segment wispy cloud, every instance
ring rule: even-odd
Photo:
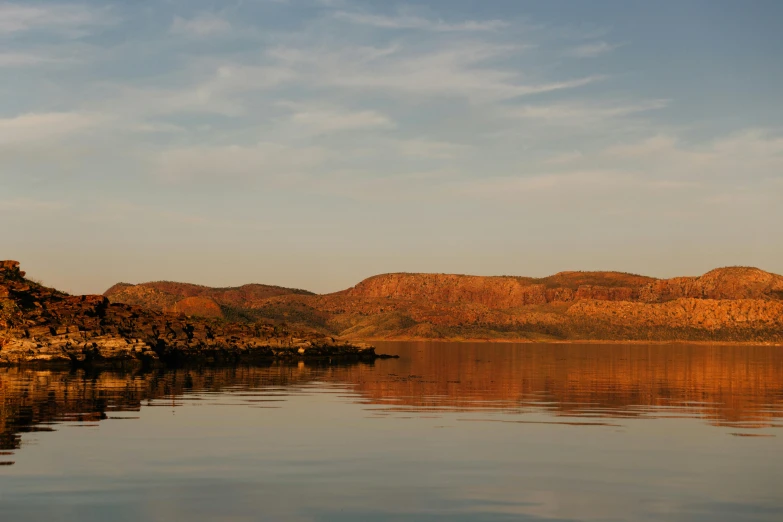
[[[464,97],[477,102],[486,102],[580,87],[602,80],[603,76],[593,75],[561,80],[534,82],[524,81],[519,72],[513,69],[487,65],[491,61],[526,50],[520,47],[477,42],[457,42],[445,48],[425,51],[391,47],[356,47],[332,49],[314,48],[276,48],[269,55],[278,60],[280,65],[298,76],[321,85],[346,88],[431,96],[435,95]]]
[[[35,199],[24,197],[19,197],[10,199],[0,200],[0,211],[6,211],[15,213],[20,212],[25,212],[48,213],[59,211],[67,207],[66,203],[61,202]]]
[[[294,147],[275,143],[263,142],[251,146],[191,147],[167,150],[161,153],[156,160],[156,173],[164,180],[174,182],[191,179],[218,181],[237,180],[283,180],[289,176],[301,175],[322,164],[329,158],[329,152],[321,147]]]
[[[29,68],[39,66],[69,66],[84,62],[90,54],[90,50],[81,46],[66,47],[68,48],[46,47],[38,47],[17,51],[11,50],[0,52],[0,68],[4,67],[9,68]]]
[[[433,20],[411,15],[403,15],[391,16],[345,11],[339,11],[333,14],[335,18],[357,24],[389,29],[412,29],[441,32],[462,32],[493,31],[507,27],[509,23],[499,20],[487,20],[483,21],[471,20],[455,23],[451,23],[440,20]]]
[[[88,27],[108,23],[109,18],[105,9],[73,4],[43,4],[33,5],[29,3],[0,3],[0,35],[17,33],[39,29],[77,35],[84,29]]]
[[[393,128],[395,123],[386,115],[374,110],[367,110],[353,111],[335,107],[327,108],[318,107],[294,106],[295,111],[290,117],[289,121],[298,131],[313,134],[326,134],[339,131],[346,131],[366,129]]]
[[[544,121],[551,124],[573,126],[579,126],[594,125],[598,123],[664,108],[668,105],[669,100],[650,100],[633,103],[611,105],[592,102],[582,102],[560,103],[544,105],[525,105],[507,111],[506,114],[511,117]]]
[[[621,184],[627,184],[633,177],[627,173],[609,170],[576,170],[574,171],[524,175],[497,177],[463,183],[457,186],[457,192],[466,195],[497,198],[504,199],[513,198],[526,193],[556,193],[561,195],[567,192],[575,192],[582,193],[588,188],[617,187]]]
[[[362,170],[333,171],[327,176],[315,178],[308,184],[316,188],[319,192],[362,201],[388,202],[413,201],[431,202],[442,193],[442,189],[456,173],[450,170],[416,171],[396,171],[389,175],[381,176],[368,176],[366,171]],[[411,191],[412,186],[417,189]]]
[[[584,153],[578,150],[574,150],[557,154],[544,160],[545,164],[553,165],[557,165],[573,163],[578,161],[584,158]]]
[[[619,144],[608,147],[605,152],[607,155],[621,157],[643,157],[653,155],[657,155],[663,152],[677,150],[677,138],[671,135],[660,134],[629,144]]]
[[[452,159],[471,147],[448,142],[419,139],[400,140],[395,144],[400,153],[406,156],[413,157],[435,159]]]
[[[72,112],[64,112],[62,113],[31,113],[5,119],[0,119],[0,145],[5,145],[29,142],[39,142],[55,138],[60,139],[85,130],[95,126],[104,120],[103,116],[95,114],[87,114]]]
[[[609,165],[621,169],[635,169],[651,188],[672,189],[684,189],[698,187],[710,187],[713,191],[726,190],[729,185],[735,188],[745,186],[758,187],[752,192],[758,199],[765,196],[764,190],[757,188],[769,179],[770,172],[783,172],[783,136],[763,129],[750,129],[703,143],[689,143],[674,134],[660,133],[638,141],[610,146],[584,158],[584,164],[597,165]],[[705,190],[697,196],[701,198],[709,196],[709,190]]]
[[[194,225],[205,225],[211,221],[201,215],[179,212],[168,209],[162,210],[153,206],[116,200],[99,202],[96,206],[86,210],[81,216],[82,221],[100,223],[109,221],[126,223],[132,219],[137,219],[141,216],[159,222],[167,222],[175,224]]]
[[[187,18],[175,17],[169,30],[174,34],[183,35],[193,37],[207,37],[230,32],[232,28],[231,23],[225,19],[213,13],[203,13],[192,18]]]
[[[569,56],[581,58],[590,58],[599,56],[608,53],[621,46],[621,44],[611,44],[601,41],[599,42],[595,42],[587,43],[568,49],[565,54]]]
[[[247,65],[237,63],[225,63],[221,65],[200,64],[197,77],[182,81],[181,85],[164,88],[160,87],[129,86],[122,84],[116,86],[113,98],[100,103],[103,110],[135,118],[183,113],[208,114],[237,117],[244,113],[247,96],[254,95],[293,80],[297,73],[286,67]]]
[[[4,52],[0,54],[0,67],[22,67],[35,65],[52,61],[50,57],[39,54],[27,52]]]
[[[648,212],[669,210],[680,205],[696,208],[717,202],[734,205],[768,204],[778,190],[770,173],[783,171],[783,137],[768,130],[753,129],[699,144],[687,143],[674,134],[657,134],[644,139],[595,151],[573,151],[520,166],[518,172],[452,183],[451,192],[459,197],[488,199],[517,204],[520,197],[535,195],[530,204],[562,204],[563,200],[589,202],[595,208],[624,207],[629,213],[637,203]],[[727,194],[741,194],[741,197],[727,197]]]

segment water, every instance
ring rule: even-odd
[[[0,369],[0,519],[8,520],[106,521],[407,520],[442,521],[570,520],[695,521],[783,521],[783,347],[755,347],[389,343],[380,346],[382,352],[401,354],[401,359],[349,366],[275,365],[264,368],[195,369],[146,373],[91,373]]]

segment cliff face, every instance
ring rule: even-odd
[[[308,326],[329,334],[371,339],[396,338],[445,338],[559,340],[678,340],[783,342],[783,277],[754,268],[732,267],[713,270],[701,276],[660,279],[615,272],[563,272],[546,278],[492,277],[440,274],[388,274],[371,277],[344,291],[326,295],[285,294],[254,300],[240,311],[247,318],[262,318],[282,323]],[[111,300],[123,300],[122,294],[113,293]],[[187,304],[182,296],[175,303]]]
[[[629,274],[606,272],[564,272],[545,278],[538,279],[518,277],[488,277],[440,274],[387,274],[368,278],[346,292],[346,296],[357,297],[427,300],[444,303],[475,303],[498,309],[537,304],[569,302],[580,300],[663,302],[680,298],[709,299],[783,299],[783,277],[754,268],[733,267],[714,270],[700,277],[684,277],[662,280]]]
[[[0,365],[29,363],[114,364],[177,362],[190,359],[234,362],[251,359],[322,357],[345,359],[373,360],[375,356],[373,347],[342,342],[308,329],[286,329],[267,324],[234,323],[187,316],[183,313],[173,314],[126,304],[112,303],[103,295],[72,296],[27,280],[16,261],[1,261],[0,266]],[[219,312],[219,307],[205,297],[189,297],[172,305],[177,312],[187,312],[189,307]]]

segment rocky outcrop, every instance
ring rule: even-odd
[[[329,358],[344,360],[373,360],[377,357],[373,347],[362,343],[354,344],[308,330],[288,328],[266,324],[239,323],[190,317],[183,314],[172,314],[109,301],[104,295],[71,296],[27,280],[16,262],[3,261],[0,267],[0,365],[34,363],[101,364],[172,363],[190,360],[235,362],[264,359]]]

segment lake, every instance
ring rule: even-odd
[[[401,359],[354,365],[276,364],[265,367],[197,368],[128,372],[47,371],[13,368],[0,369],[0,514],[3,520],[111,521],[246,521],[269,520],[318,521],[505,521],[510,520],[781,521],[783,513],[783,348],[766,346],[427,343],[377,343],[379,353],[399,354]]]

